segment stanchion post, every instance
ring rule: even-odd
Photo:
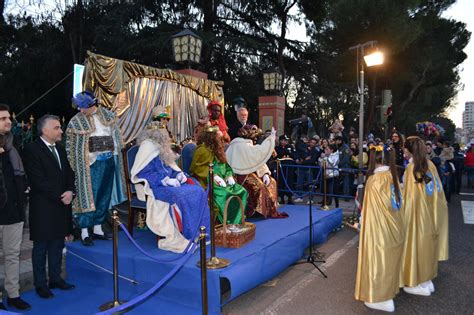
[[[209,197],[210,217],[211,221],[210,224],[211,232],[210,230],[211,246],[211,258],[216,256],[215,241],[215,221],[216,219],[214,205],[214,175],[213,164],[210,164],[209,167]]]
[[[324,210],[329,210],[329,206],[327,204],[327,175],[326,177],[327,162],[325,159],[323,162],[323,184],[324,188],[323,199],[323,205],[321,209]]]
[[[211,253],[211,257],[207,261],[207,269],[219,269],[227,267],[230,263],[230,261],[226,259],[222,258],[216,258],[215,233],[215,229],[216,213],[214,207],[214,175],[213,164],[209,164],[209,197],[210,217],[211,221],[210,223]]]
[[[115,209],[112,216],[113,224],[113,293],[114,297],[113,301],[104,304],[100,306],[100,311],[104,311],[113,308],[118,306],[126,302],[119,300],[118,277],[118,229],[120,222],[118,215],[118,213]]]
[[[200,237],[199,235],[200,243],[200,256],[201,278],[201,289],[202,309],[202,315],[208,315],[208,294],[207,279],[206,246],[206,227],[201,225],[200,230]]]

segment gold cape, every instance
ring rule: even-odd
[[[355,299],[371,303],[382,302],[393,298],[399,291],[401,264],[404,240],[404,231],[403,220],[400,210],[400,203],[396,202],[392,177],[389,170],[382,169],[368,178],[365,190],[361,220],[361,229],[359,239],[358,263],[355,290]]]
[[[404,247],[402,272],[402,276],[401,280],[405,286],[412,287],[424,282],[431,280],[437,276],[438,264],[438,230],[436,224],[437,211],[434,207],[433,198],[431,195],[436,184],[433,180],[429,183],[416,183],[413,173],[414,163],[409,163],[405,170],[404,181],[402,212],[406,231],[406,239]]]
[[[448,209],[447,203],[442,185],[442,183],[435,166],[431,161],[428,161],[429,165],[429,172],[428,176],[432,177],[433,181],[433,191],[432,195],[430,199],[434,212],[434,219],[438,234],[438,260],[443,261],[448,260],[449,256],[449,243],[448,228],[449,224]]]

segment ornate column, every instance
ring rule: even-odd
[[[286,101],[284,97],[276,95],[271,96],[260,96],[258,100],[259,106],[259,127],[264,131],[268,129],[275,128],[277,132],[277,136],[284,134],[285,120],[285,103]]]

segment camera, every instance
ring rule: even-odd
[[[308,122],[308,118],[306,117],[300,117],[302,118],[298,118],[290,120],[289,121],[290,126],[294,126],[299,124],[306,123]]]

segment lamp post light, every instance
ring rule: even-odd
[[[359,68],[359,63],[360,61],[359,82],[358,90],[360,99],[359,116],[359,148],[358,161],[359,169],[358,180],[359,204],[362,204],[362,193],[363,183],[364,177],[362,173],[363,163],[363,144],[364,122],[364,59],[368,67],[376,66],[383,64],[384,60],[384,54],[378,51],[365,55],[365,47],[375,47],[378,41],[369,41],[362,44],[358,44],[349,48],[350,51],[355,50],[357,51],[357,68]]]
[[[275,91],[279,92],[281,90],[282,84],[282,76],[280,72],[278,70],[274,69],[270,69],[263,72],[264,87],[265,91]]]
[[[172,36],[172,46],[173,50],[174,58],[177,63],[187,63],[189,67],[189,63],[198,63],[200,62],[202,46],[202,39],[197,35],[188,29],[186,29]]]
[[[259,121],[259,126],[264,130],[275,128],[278,135],[284,134],[285,117],[286,99],[281,94],[283,79],[282,75],[277,69],[273,68],[265,71],[263,71],[263,79],[265,94],[267,95],[258,97]]]

